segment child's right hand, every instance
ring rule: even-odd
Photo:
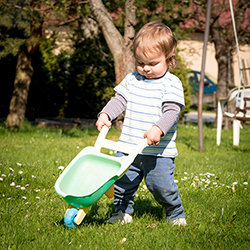
[[[105,125],[109,128],[111,127],[111,123],[109,119],[109,116],[105,113],[101,113],[98,118],[97,123],[96,121],[96,126],[99,132],[100,132],[103,126]]]

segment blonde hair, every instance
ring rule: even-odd
[[[177,63],[175,55],[175,51],[177,44],[177,42],[170,28],[162,23],[155,21],[154,22],[150,22],[144,25],[139,31],[136,36],[134,40],[133,47],[133,51],[136,61],[140,55],[147,57],[147,53],[155,53],[163,52],[166,58],[166,61],[168,65],[168,69],[170,70],[176,67]]]

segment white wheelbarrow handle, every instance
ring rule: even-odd
[[[148,144],[147,145],[147,140],[146,138],[140,143],[136,146],[131,146],[131,145],[120,142],[116,142],[109,140],[105,139],[106,136],[109,130],[109,128],[108,127],[104,125],[99,134],[94,146],[97,150],[99,153],[102,147],[105,148],[110,149],[128,154],[131,159],[135,159],[135,158]]]

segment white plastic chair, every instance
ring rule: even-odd
[[[250,97],[250,86],[244,86],[246,87],[241,86],[243,87],[239,87],[232,89],[229,93],[229,95],[225,98],[220,99],[217,106],[218,110],[217,123],[217,145],[220,145],[221,137],[221,133],[223,117],[226,117],[233,118],[233,145],[237,146],[239,145],[240,131],[241,125],[241,121],[245,122],[246,121],[250,121],[250,109],[246,106],[250,107],[250,103],[248,100],[244,100],[245,97]],[[236,108],[234,113],[226,112],[224,107],[226,102],[228,102],[232,101],[235,100],[236,102]]]

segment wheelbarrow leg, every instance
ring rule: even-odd
[[[74,220],[74,221],[76,225],[80,225],[83,220],[85,217],[87,213],[90,209],[92,207],[86,207],[88,208],[79,209],[79,210]]]
[[[105,194],[108,198],[112,198],[114,195],[114,183],[106,192]]]

